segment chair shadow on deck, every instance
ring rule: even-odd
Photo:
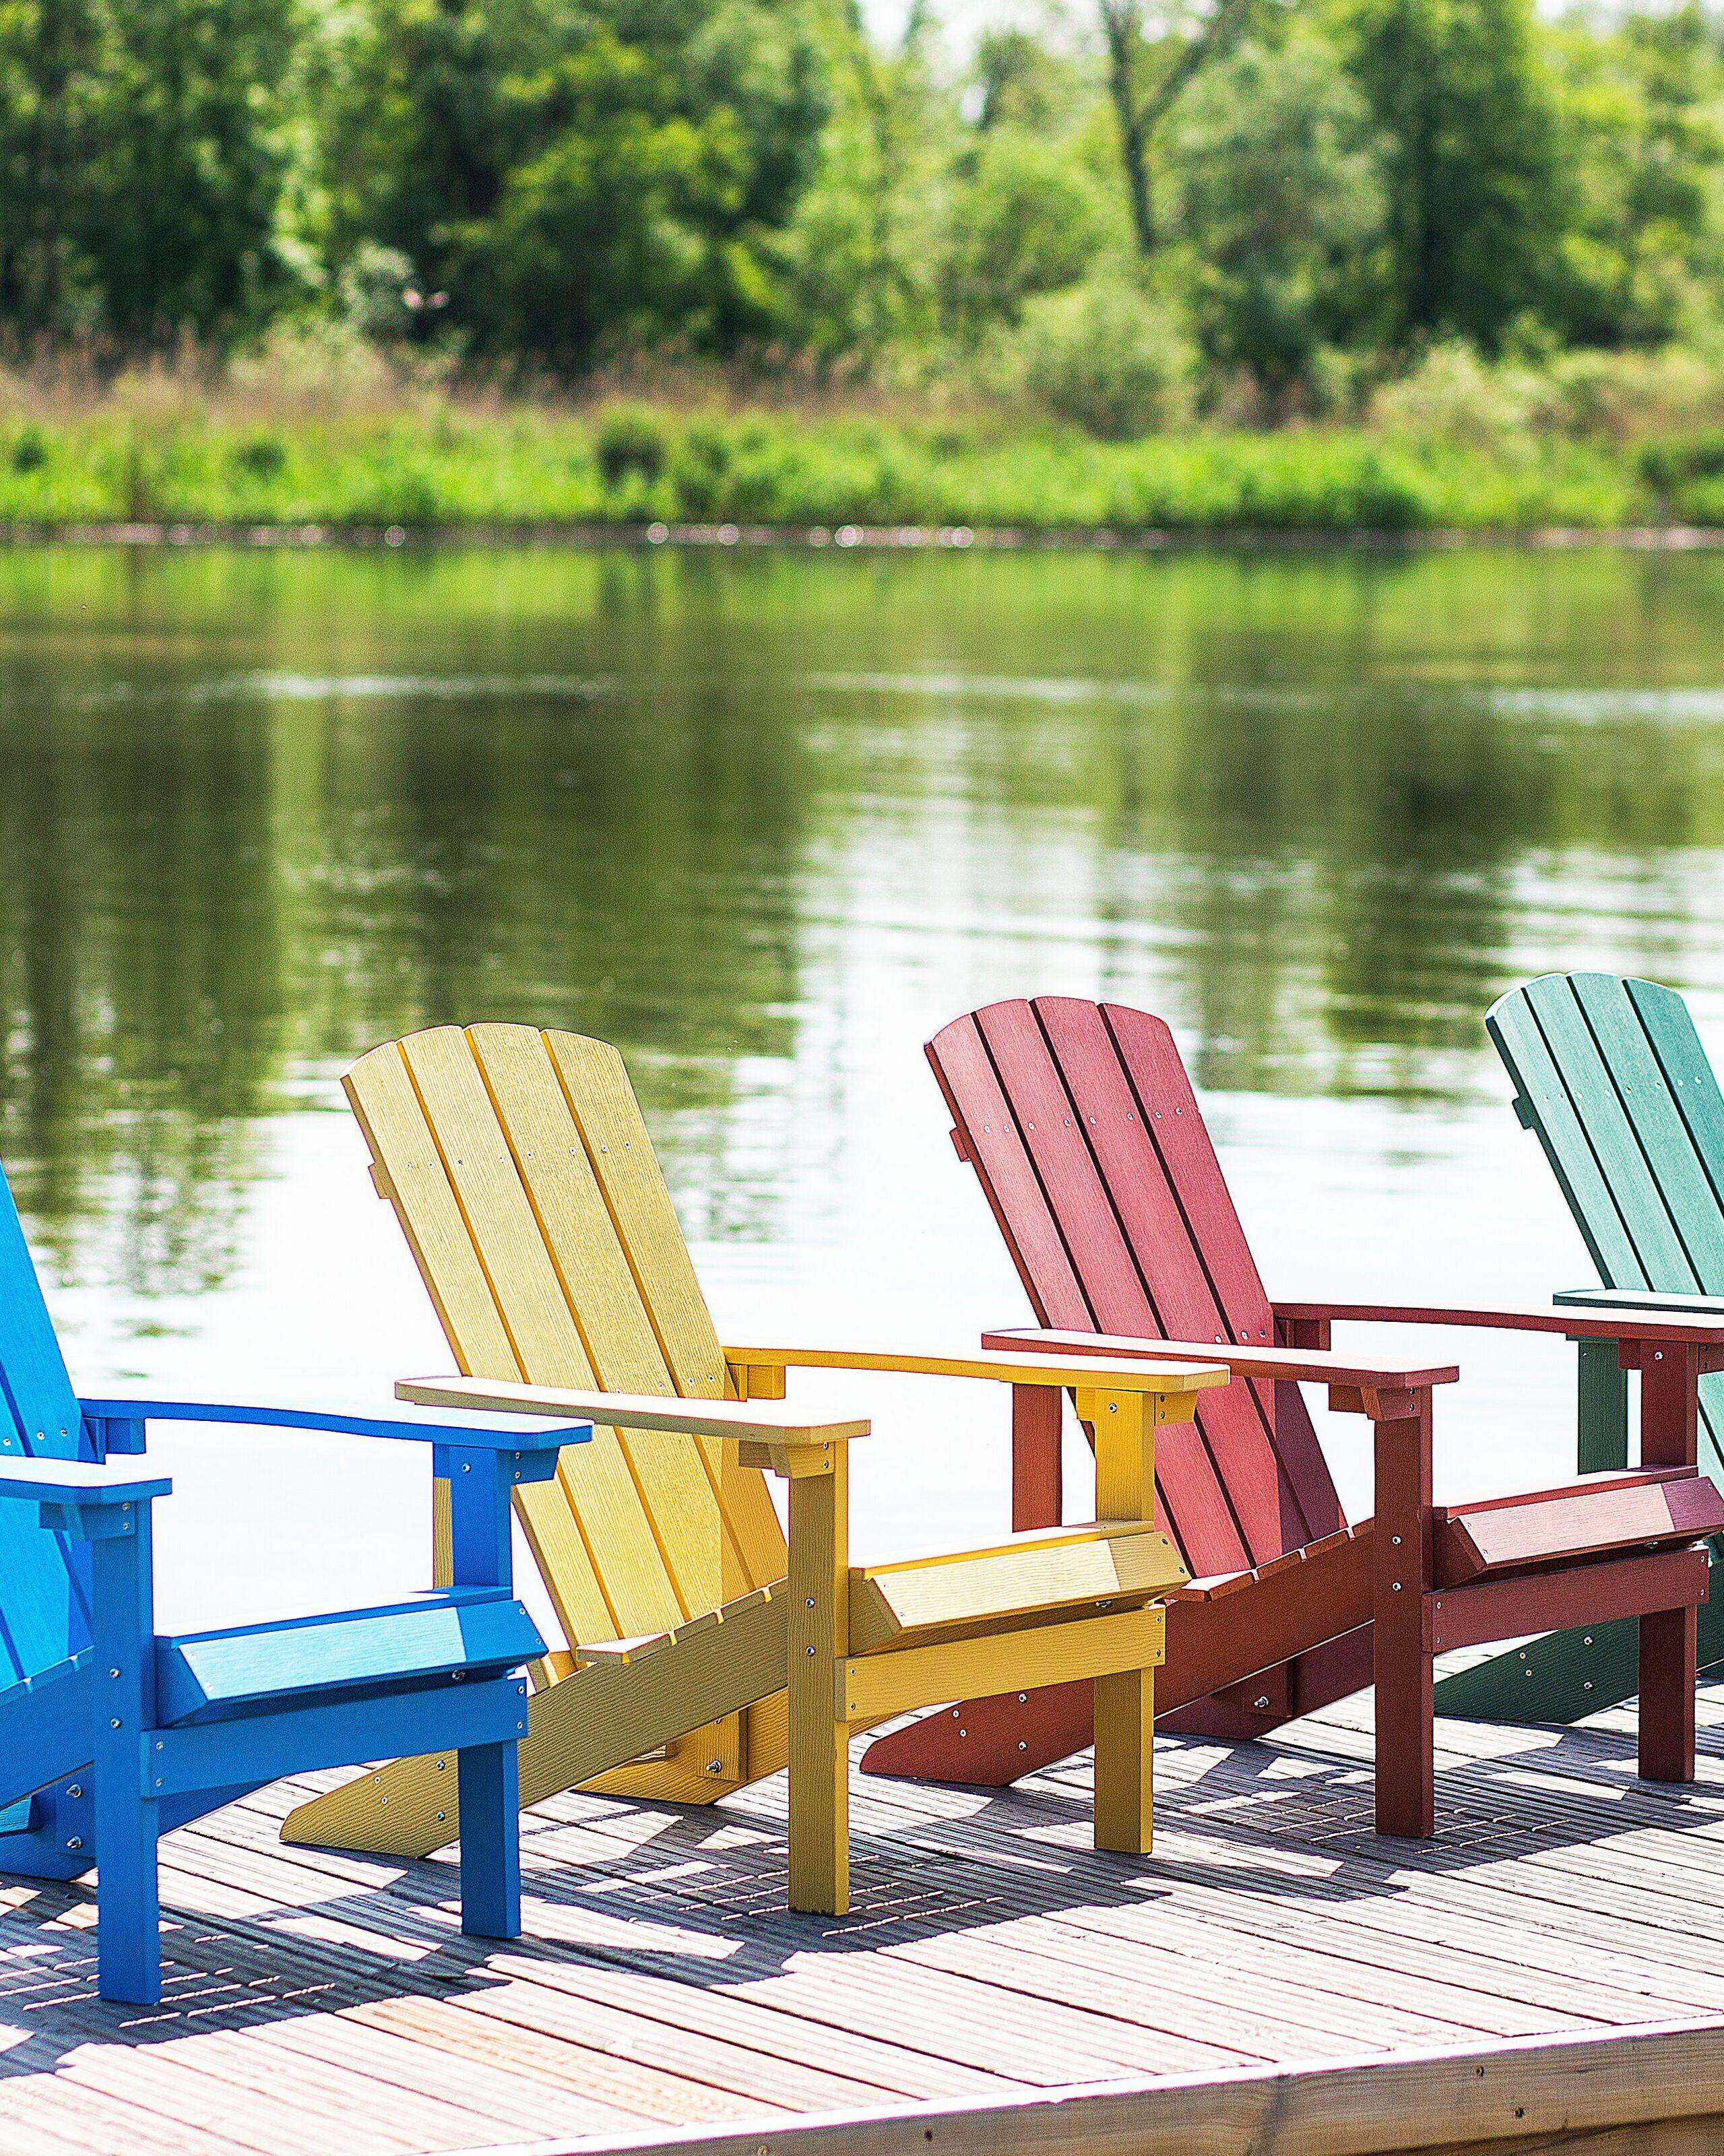
[[[91,2041],[142,2044],[409,1996],[444,1997],[554,1964],[608,1966],[706,1989],[762,1980],[810,1955],[849,1954],[1044,1916],[1146,1907],[1188,1886],[1295,1901],[1390,1899],[1406,1891],[1413,1875],[1445,1876],[1603,1842],[1629,1830],[1701,1830],[1724,1824],[1724,1728],[1701,1728],[1700,1782],[1665,1790],[1636,1781],[1633,1736],[1594,1727],[1505,1727],[1503,1750],[1446,1765],[1443,1821],[1434,1840],[1395,1841],[1373,1833],[1368,1746],[1357,1736],[1347,1757],[1321,1726],[1290,1724],[1270,1741],[1224,1745],[1177,1738],[1162,1742],[1157,1851],[1147,1859],[1111,1856],[1089,1847],[1088,1760],[1078,1758],[1013,1789],[902,1791],[859,1779],[853,1907],[844,1917],[795,1915],[783,1908],[784,1825],[775,1784],[711,1806],[683,1807],[567,1795],[523,1818],[525,1934],[503,1947],[463,1938],[455,1926],[456,1870],[447,1856],[407,1863],[373,1886],[331,1872],[317,1892],[316,1851],[304,1851],[306,1900],[241,1918],[205,1917],[169,1904],[162,1942],[167,1991],[160,2009],[105,2006],[94,1998],[95,1930],[49,1928],[94,1898],[88,1886],[42,1886],[0,1914],[0,2023],[29,2032],[0,2057],[0,2078],[47,2071],[62,2052]],[[274,1848],[270,1822],[260,1815],[246,1836]]]

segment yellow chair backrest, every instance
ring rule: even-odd
[[[430,1029],[369,1051],[345,1074],[343,1086],[371,1147],[376,1187],[393,1204],[462,1373],[541,1384],[716,1399],[727,1391],[721,1350],[621,1056],[608,1044],[566,1033],[497,1024]],[[762,1473],[726,1459],[721,1445],[673,1436],[599,1432],[593,1444],[565,1451],[558,1481],[519,1491],[516,1502],[536,1559],[572,1645],[657,1633],[785,1574],[784,1539]]]

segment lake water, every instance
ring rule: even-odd
[[[1644,973],[1684,988],[1715,1050],[1724,1043],[1724,560],[1612,552],[1255,556],[644,554],[622,551],[358,553],[48,551],[0,557],[0,1141],[80,1384],[365,1394],[449,1360],[336,1083],[343,1064],[375,1041],[431,1022],[517,1018],[605,1035],[627,1055],[724,1333],[936,1346],[1029,1313],[971,1175],[955,1161],[921,1043],[976,1003],[1029,992],[1106,994],[1166,1014],[1184,1044],[1271,1293],[1536,1301],[1592,1273],[1535,1142],[1516,1127],[1480,1016],[1495,994],[1536,971],[1582,965]],[[187,1623],[316,1607],[423,1584],[428,1463],[395,1447],[167,1430],[155,1447],[178,1478],[161,1517],[162,1615]],[[860,1402],[877,1422],[857,1459],[857,1550],[885,1556],[1006,1524],[1005,1396],[992,1389],[804,1378],[795,1398]],[[1457,1496],[1560,1476],[1573,1461],[1572,1351],[1494,1344],[1457,1338],[1465,1381],[1439,1404],[1439,1485]],[[1324,1424],[1342,1489],[1368,1507],[1363,1423]]]

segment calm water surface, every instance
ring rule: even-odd
[[[1029,1314],[971,1178],[954,1160],[921,1042],[980,1000],[1038,991],[1109,994],[1164,1013],[1184,1041],[1272,1292],[1540,1299],[1590,1270],[1480,1027],[1487,1002],[1528,973],[1584,963],[1676,983],[1724,1053],[1724,561],[1619,556],[906,558],[539,552],[313,555],[64,552],[0,555],[0,1141],[80,1383],[368,1393],[449,1359],[334,1081],[357,1051],[414,1025],[491,1017],[565,1025],[615,1040],[634,1070],[723,1330],[736,1336],[947,1342]],[[179,1480],[162,1520],[164,1614],[213,1621],[418,1584],[425,1541],[424,1463],[385,1448],[167,1432],[159,1445]],[[820,1379],[802,1397],[862,1399],[877,1419],[858,1466],[858,1548],[883,1554],[1004,1524],[1004,1396],[906,1382]],[[1439,1408],[1439,1479],[1457,1495],[1562,1472],[1572,1447],[1571,1370],[1560,1348],[1505,1353],[1465,1337],[1463,1384]],[[1326,1425],[1342,1487],[1360,1497],[1363,1424]]]

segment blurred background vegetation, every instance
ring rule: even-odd
[[[430,521],[487,517],[1163,524],[1718,521],[1724,503],[1724,23],[1693,0],[1655,13],[1536,10],[1531,0],[1074,0],[960,40],[916,0],[888,37],[849,0],[3,0],[0,53],[0,516]]]

